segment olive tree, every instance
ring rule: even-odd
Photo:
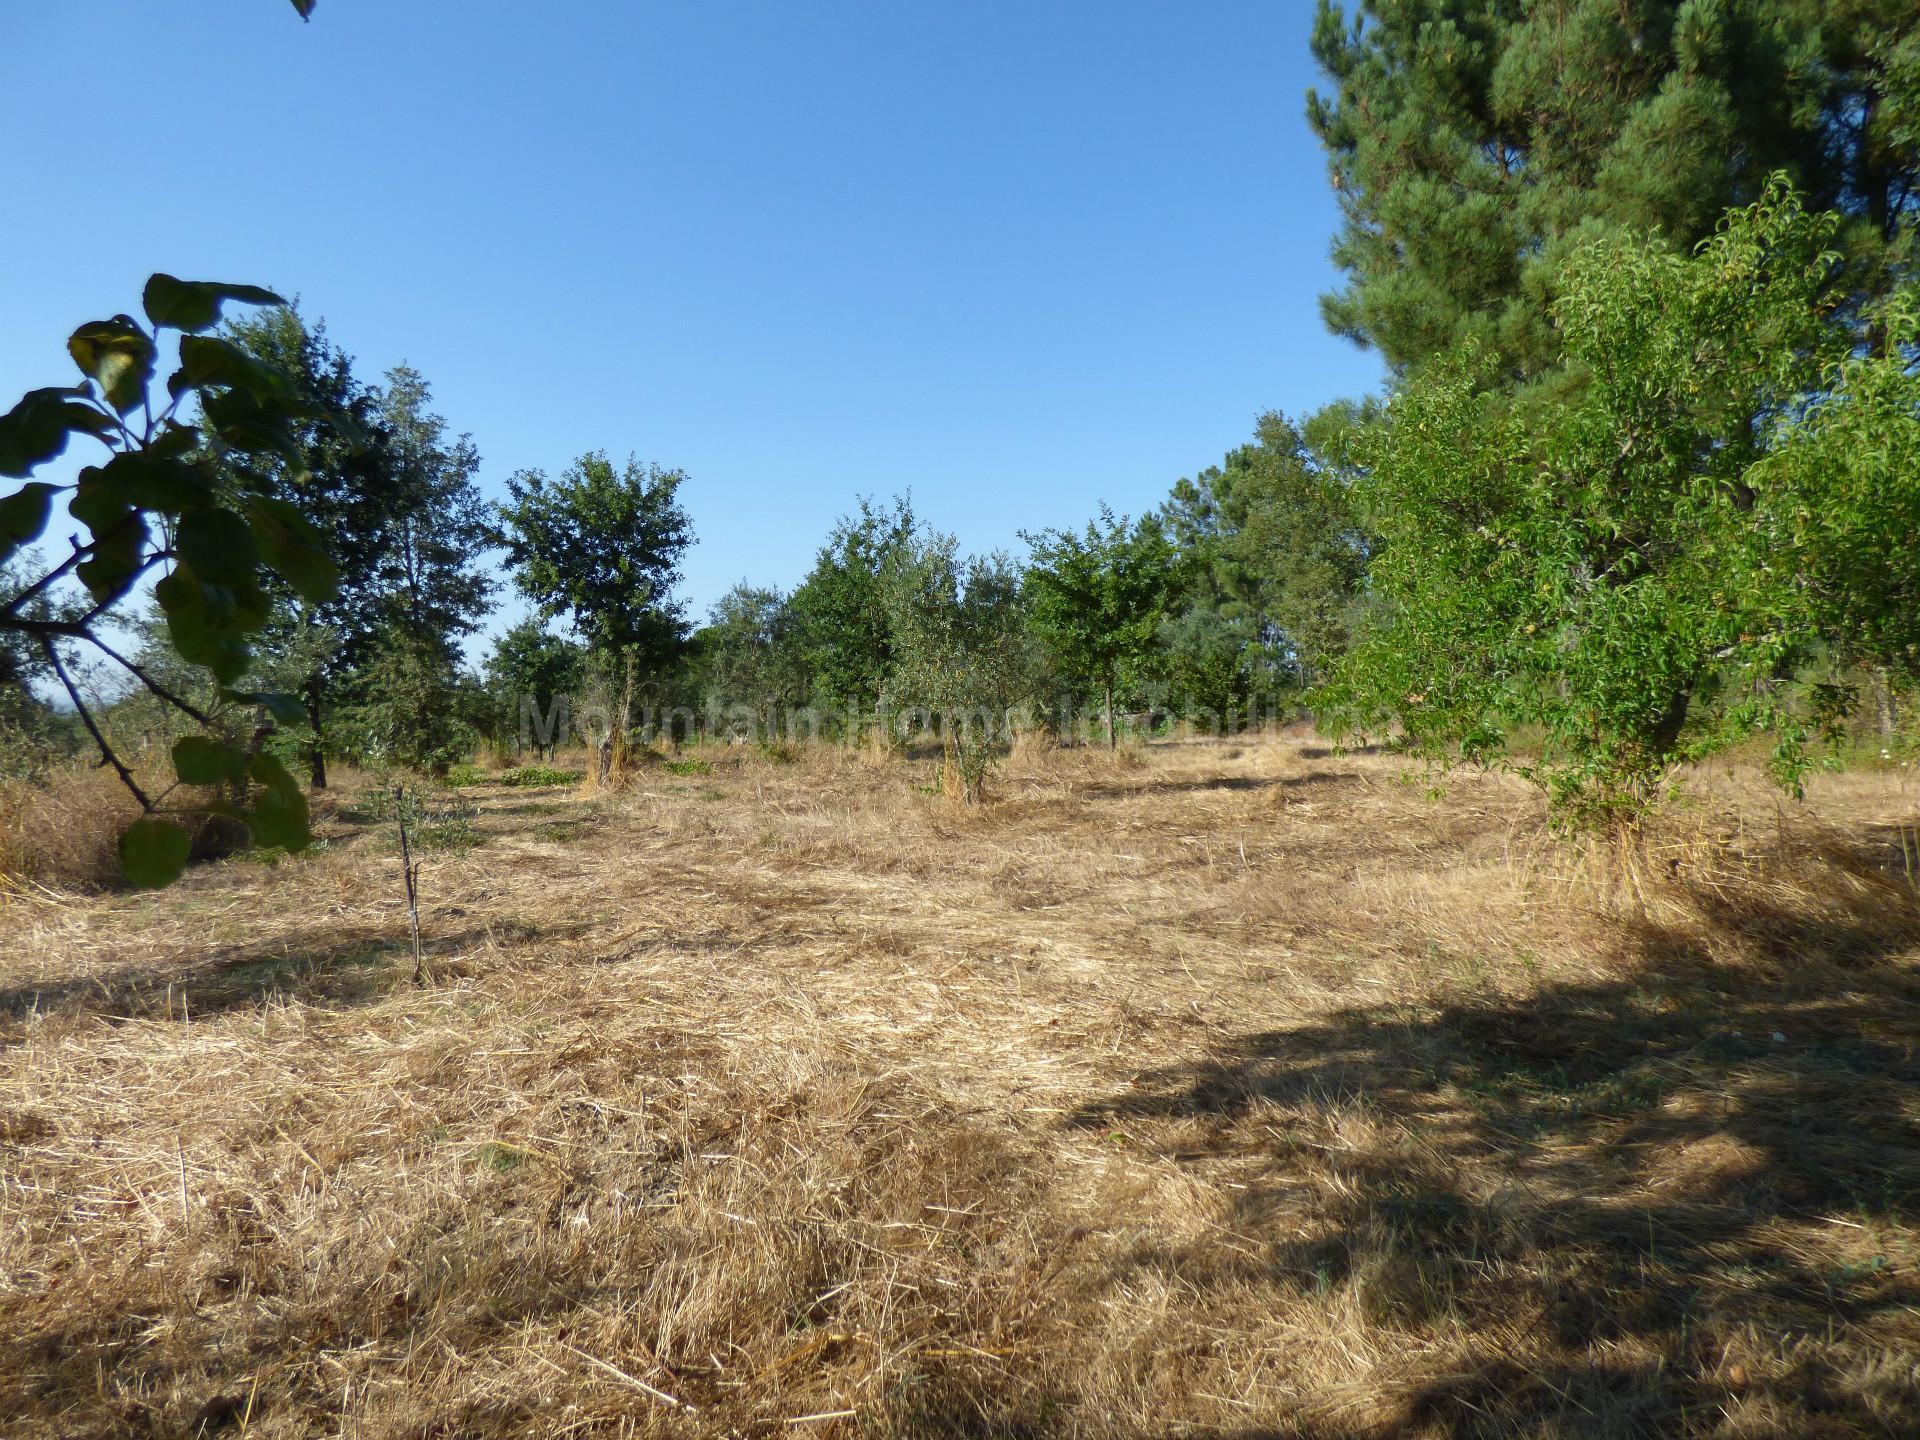
[[[954,537],[929,531],[913,537],[901,546],[886,571],[884,589],[893,658],[890,682],[891,696],[905,705],[925,708],[939,722],[949,783],[957,783],[965,803],[978,803],[995,746],[1008,727],[1010,709],[1031,695],[1036,668],[1019,570],[1004,553],[961,558]]]

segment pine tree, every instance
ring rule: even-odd
[[[1853,304],[1870,332],[1867,301],[1886,295],[1914,259],[1920,148],[1914,145],[1920,69],[1920,11],[1904,0],[1370,0],[1350,19],[1341,4],[1320,0],[1311,43],[1333,93],[1308,95],[1309,120],[1324,144],[1345,220],[1332,253],[1349,278],[1345,289],[1322,298],[1332,330],[1378,349],[1399,373],[1471,337],[1517,380],[1552,369],[1559,349],[1549,318],[1554,273],[1574,246],[1610,231],[1654,232],[1686,248],[1705,237],[1728,207],[1752,202],[1772,172],[1785,171],[1813,208],[1838,212]]]

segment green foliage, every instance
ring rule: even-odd
[[[938,718],[948,761],[955,767],[968,803],[978,801],[993,750],[1005,728],[1009,709],[1030,697],[1039,664],[1031,642],[1020,572],[1004,554],[961,559],[953,536],[930,533],[914,536],[898,550],[883,579],[893,663],[889,680],[890,695],[905,705],[924,707]]]
[[[1396,392],[1387,424],[1356,443],[1369,519],[1382,539],[1372,569],[1381,622],[1321,698],[1328,721],[1379,728],[1397,722],[1423,754],[1500,757],[1514,724],[1538,724],[1545,734],[1536,774],[1570,820],[1629,814],[1648,802],[1672,767],[1763,731],[1774,736],[1777,773],[1791,785],[1807,767],[1809,741],[1833,728],[1852,700],[1833,663],[1846,657],[1912,664],[1920,564],[1920,384],[1912,373],[1913,318],[1907,305],[1882,318],[1895,334],[1888,354],[1860,356],[1831,303],[1833,217],[1809,214],[1779,185],[1689,256],[1657,240],[1597,239],[1568,257],[1554,311],[1570,361],[1568,393],[1551,404],[1506,404],[1501,367],[1471,341]]]
[[[1204,711],[1222,719],[1257,691],[1262,677],[1256,673],[1257,659],[1266,649],[1253,622],[1243,617],[1229,615],[1204,599],[1196,599],[1163,623],[1156,637],[1162,653],[1158,658],[1172,703],[1192,716]]]
[[[430,389],[418,372],[403,366],[388,371],[383,385],[367,385],[354,375],[352,359],[330,341],[323,323],[308,324],[291,308],[235,321],[225,333],[246,354],[289,375],[299,393],[318,409],[353,415],[359,443],[347,445],[325,426],[295,425],[296,457],[268,460],[260,466],[280,501],[330,538],[341,580],[331,597],[317,605],[280,586],[262,637],[262,670],[301,698],[311,739],[310,769],[316,786],[325,784],[323,718],[345,683],[368,662],[388,628],[401,624],[445,647],[477,629],[497,586],[477,562],[490,532],[488,512],[473,480],[480,460],[468,436],[448,437],[444,420],[430,411]]]
[[[684,603],[672,594],[680,581],[679,560],[693,539],[690,520],[676,497],[685,473],[629,460],[618,470],[602,451],[580,456],[557,481],[536,470],[520,471],[508,481],[509,501],[500,507],[496,541],[506,549],[517,585],[546,618],[567,617],[580,637],[620,665],[617,734],[623,743],[631,727],[633,698],[642,673],[661,674],[677,659],[685,639]]]
[[[565,702],[579,690],[586,678],[587,653],[578,642],[553,633],[541,620],[529,618],[518,623],[497,636],[484,668],[496,742],[518,741],[523,724],[529,728],[535,745],[555,745],[566,727]],[[525,714],[531,704],[534,714]]]
[[[1115,744],[1114,689],[1122,670],[1148,661],[1179,585],[1174,549],[1157,517],[1148,517],[1133,525],[1103,505],[1098,520],[1088,524],[1084,535],[1061,531],[1022,535],[1033,551],[1026,578],[1033,630],[1068,679],[1104,695],[1108,743]]]
[[[1347,648],[1362,602],[1369,544],[1351,504],[1350,478],[1326,451],[1341,451],[1355,419],[1337,406],[1309,422],[1329,441],[1318,448],[1285,416],[1269,411],[1258,420],[1255,442],[1227,454],[1224,464],[1178,482],[1159,519],[1182,556],[1178,571],[1185,579],[1185,594],[1162,633],[1178,694],[1214,710],[1224,710],[1257,689],[1271,689],[1291,677],[1309,683]],[[1239,637],[1239,666],[1225,664],[1233,637]]]
[[[916,524],[909,499],[897,498],[884,510],[863,496],[856,516],[841,516],[816,558],[814,567],[786,602],[788,631],[810,694],[831,704],[872,704],[881,696],[894,660],[885,579],[888,569],[912,543]]]
[[[710,762],[696,758],[683,758],[664,761],[664,767],[668,773],[684,777],[708,776],[712,773],[713,768]]]
[[[503,785],[516,788],[542,788],[577,784],[582,778],[582,772],[570,769],[529,765],[509,770],[501,775],[500,780]]]
[[[753,586],[743,581],[720,598],[710,611],[710,623],[695,635],[695,655],[701,690],[710,704],[775,707],[805,702],[807,678],[793,616],[787,601],[777,590]]]
[[[1883,296],[1913,259],[1920,148],[1912,142],[1920,22],[1912,5],[1871,1],[1839,7],[1807,0],[1361,0],[1352,19],[1333,0],[1319,0],[1311,43],[1333,93],[1309,95],[1309,120],[1325,146],[1344,218],[1333,255],[1350,280],[1322,303],[1331,329],[1377,348],[1398,373],[1471,339],[1511,381],[1557,367],[1560,348],[1549,319],[1555,277],[1568,253],[1603,234],[1657,231],[1684,248],[1707,235],[1727,207],[1754,201],[1770,173],[1783,169],[1818,208],[1845,217],[1833,243],[1850,259],[1842,284],[1857,300]]]
[[[312,604],[331,596],[338,573],[317,531],[276,493],[265,466],[298,464],[297,426],[315,426],[354,439],[353,421],[303,396],[283,371],[251,358],[224,338],[205,335],[226,302],[279,303],[264,289],[154,276],[145,289],[146,328],[127,314],[79,326],[67,345],[83,383],[32,392],[0,420],[0,475],[21,479],[62,453],[74,435],[97,441],[108,455],[65,486],[32,480],[0,499],[0,565],[45,534],[58,495],[83,532],[64,559],[10,588],[0,607],[0,634],[8,637],[6,666],[19,681],[22,648],[37,651],[42,674],[61,685],[87,733],[150,818],[160,809],[116,752],[75,681],[75,646],[88,646],[171,709],[212,730],[220,712],[258,705],[282,706],[281,698],[238,689],[278,584]],[[153,597],[173,652],[214,677],[212,704],[194,704],[102,638],[101,627],[136,586],[158,571]],[[225,809],[245,820],[262,844],[305,844],[305,800],[288,795],[278,763],[248,746],[227,743],[226,762],[240,789],[260,785],[250,807],[237,796]],[[137,884],[165,883],[186,863],[170,822],[149,818],[122,852]],[[178,361],[160,397],[152,394],[165,330],[178,330]],[[87,599],[55,611],[54,598],[76,582]]]
[[[343,743],[358,759],[379,770],[396,767],[438,777],[473,751],[478,737],[474,721],[481,707],[477,688],[459,672],[452,653],[431,638],[397,627],[386,633],[375,651],[353,678],[346,704],[340,709],[338,726]]]

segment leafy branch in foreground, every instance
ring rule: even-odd
[[[166,706],[211,729],[219,711],[259,706],[275,719],[296,722],[302,712],[289,696],[237,689],[251,662],[250,642],[271,609],[263,582],[270,572],[315,604],[332,595],[337,573],[318,535],[290,502],[276,495],[260,464],[268,456],[299,464],[291,427],[301,419],[352,427],[342,416],[317,416],[281,372],[212,334],[224,304],[279,305],[280,297],[258,287],[182,280],[156,273],[144,288],[145,327],[125,313],[78,327],[67,343],[82,383],[34,390],[0,419],[0,477],[27,482],[0,498],[0,567],[47,534],[58,496],[81,530],[69,536],[69,552],[0,596],[0,631],[36,650],[100,754],[140,805],[143,815],[123,836],[120,850],[124,874],[137,886],[164,886],[184,869],[190,848],[189,831],[166,815],[176,786],[216,787],[224,797],[210,808],[244,821],[258,843],[298,849],[308,841],[307,800],[281,763],[254,743],[242,746],[190,735],[173,746],[174,784],[150,794],[105,735],[76,678],[76,647],[89,648]],[[152,576],[152,597],[180,657],[211,672],[219,687],[213,709],[189,700],[106,638],[117,606]],[[65,484],[29,478],[63,453],[75,436],[100,444],[107,456]],[[161,334],[178,331],[178,365],[155,394]],[[77,588],[82,598],[50,606]]]

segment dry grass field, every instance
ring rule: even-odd
[[[1509,777],[1459,775],[1437,795],[1393,757],[1338,753],[1297,737],[1016,757],[973,813],[931,794],[931,765],[810,751],[789,764],[735,750],[601,794],[476,786],[433,820],[422,880],[429,981],[413,986],[394,838],[371,792],[346,787],[320,814],[321,849],[274,866],[244,856],[201,867],[164,894],[75,897],[19,888],[0,913],[0,1435],[470,1438],[653,1435],[844,1437],[1882,1436],[1920,1434],[1920,889],[1913,872],[1915,787],[1890,775],[1828,776],[1796,807],[1735,771],[1701,776],[1633,863],[1551,842],[1534,795]]]

